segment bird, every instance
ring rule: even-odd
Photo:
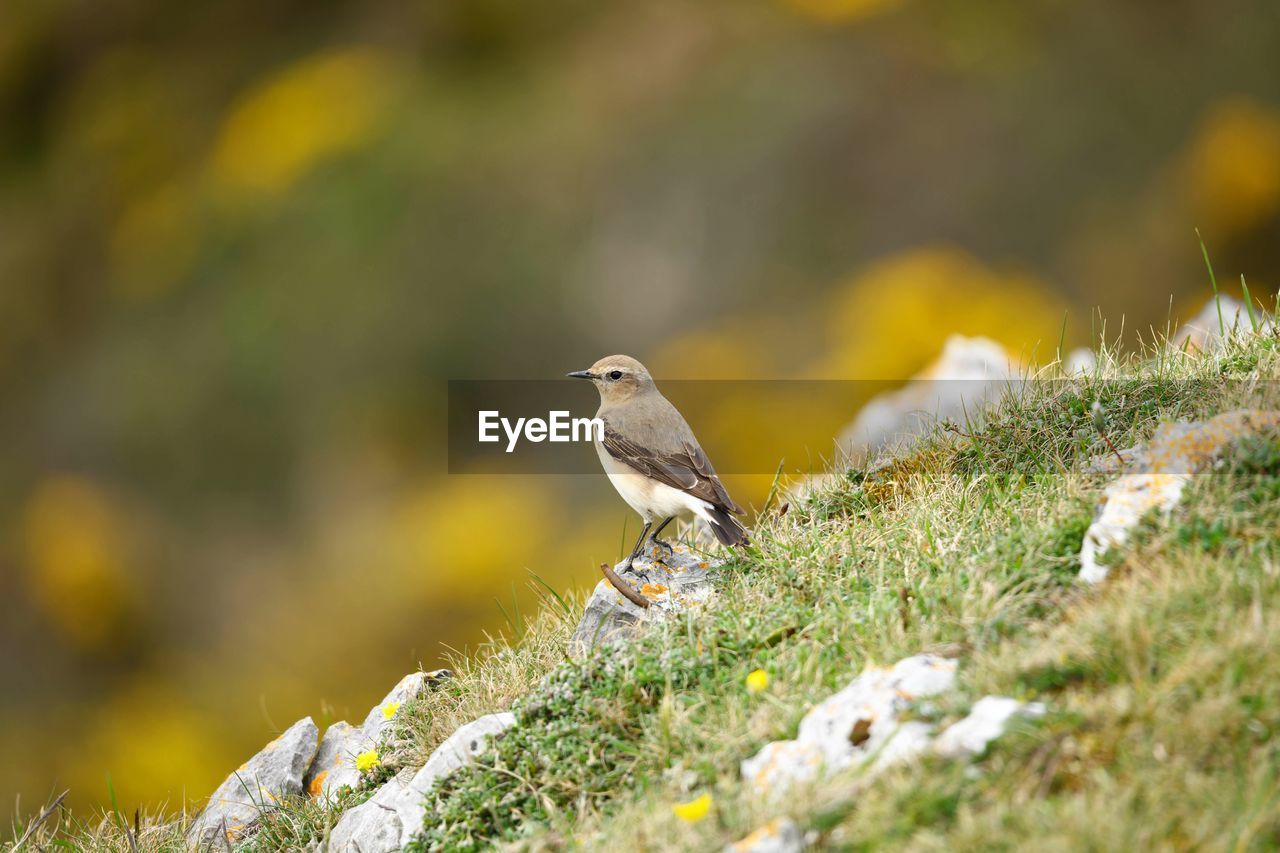
[[[684,417],[658,390],[648,370],[638,360],[621,354],[600,359],[588,369],[569,372],[568,377],[592,381],[599,393],[601,402],[596,417],[603,422],[603,431],[598,431],[594,443],[606,475],[625,502],[642,517],[644,524],[638,539],[623,566],[628,569],[644,547],[647,540],[670,555],[672,546],[657,537],[673,519],[692,513],[706,522],[720,543],[730,547],[748,544],[747,531],[734,516],[745,512],[732,500]]]

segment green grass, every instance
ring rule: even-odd
[[[1076,583],[1080,542],[1111,474],[1093,471],[1091,461],[1111,454],[1093,416],[1097,402],[1104,434],[1118,448],[1143,442],[1161,421],[1203,417],[1243,405],[1279,409],[1280,350],[1274,337],[1258,337],[1211,355],[1162,351],[1140,360],[1107,359],[1088,377],[1025,383],[985,422],[945,425],[912,449],[887,461],[838,474],[757,523],[753,547],[728,561],[714,609],[681,616],[627,644],[574,663],[563,654],[576,615],[552,600],[524,625],[520,643],[497,639],[475,660],[456,662],[458,679],[406,706],[384,752],[389,766],[415,766],[460,723],[511,706],[520,722],[477,764],[445,778],[434,788],[419,848],[453,850],[511,841],[531,849],[717,849],[775,816],[788,816],[835,848],[1187,847],[1264,849],[1280,845],[1280,736],[1280,596],[1280,434],[1264,434],[1232,447],[1219,470],[1196,477],[1172,517],[1146,524],[1099,589]],[[927,713],[949,721],[986,693],[1038,699],[1049,707],[1043,719],[1019,722],[972,767],[931,758],[864,782],[851,773],[808,786],[779,802],[757,800],[741,783],[737,764],[770,740],[792,736],[804,712],[872,662],[887,663],[923,651],[958,657],[959,687]],[[280,804],[244,849],[297,849],[324,835],[336,816],[302,802]],[[55,816],[32,836],[88,848],[130,849],[117,820],[89,829]],[[692,825],[675,818],[670,806],[704,792],[715,798],[710,816]],[[173,823],[143,821],[138,849],[175,849]],[[743,682],[758,667],[771,674],[768,690],[751,695]]]

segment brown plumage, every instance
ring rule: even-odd
[[[605,422],[604,436],[597,448],[607,474],[624,499],[645,518],[646,526],[632,555],[638,553],[649,527],[661,518],[663,527],[673,517],[689,512],[704,518],[723,545],[747,544],[746,531],[732,515],[744,513],[728,493],[684,418],[657,389],[644,366],[628,356],[611,356],[600,360],[587,371],[577,371],[569,376],[590,379],[600,392],[602,403],[596,415]]]

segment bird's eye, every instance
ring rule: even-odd
[[[619,370],[613,370],[607,375],[610,380],[616,381],[622,378],[623,373]]]

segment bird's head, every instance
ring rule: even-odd
[[[623,355],[612,355],[601,359],[586,370],[575,371],[566,375],[570,377],[590,380],[597,388],[604,403],[619,403],[654,388],[654,383],[647,369],[636,359]]]

